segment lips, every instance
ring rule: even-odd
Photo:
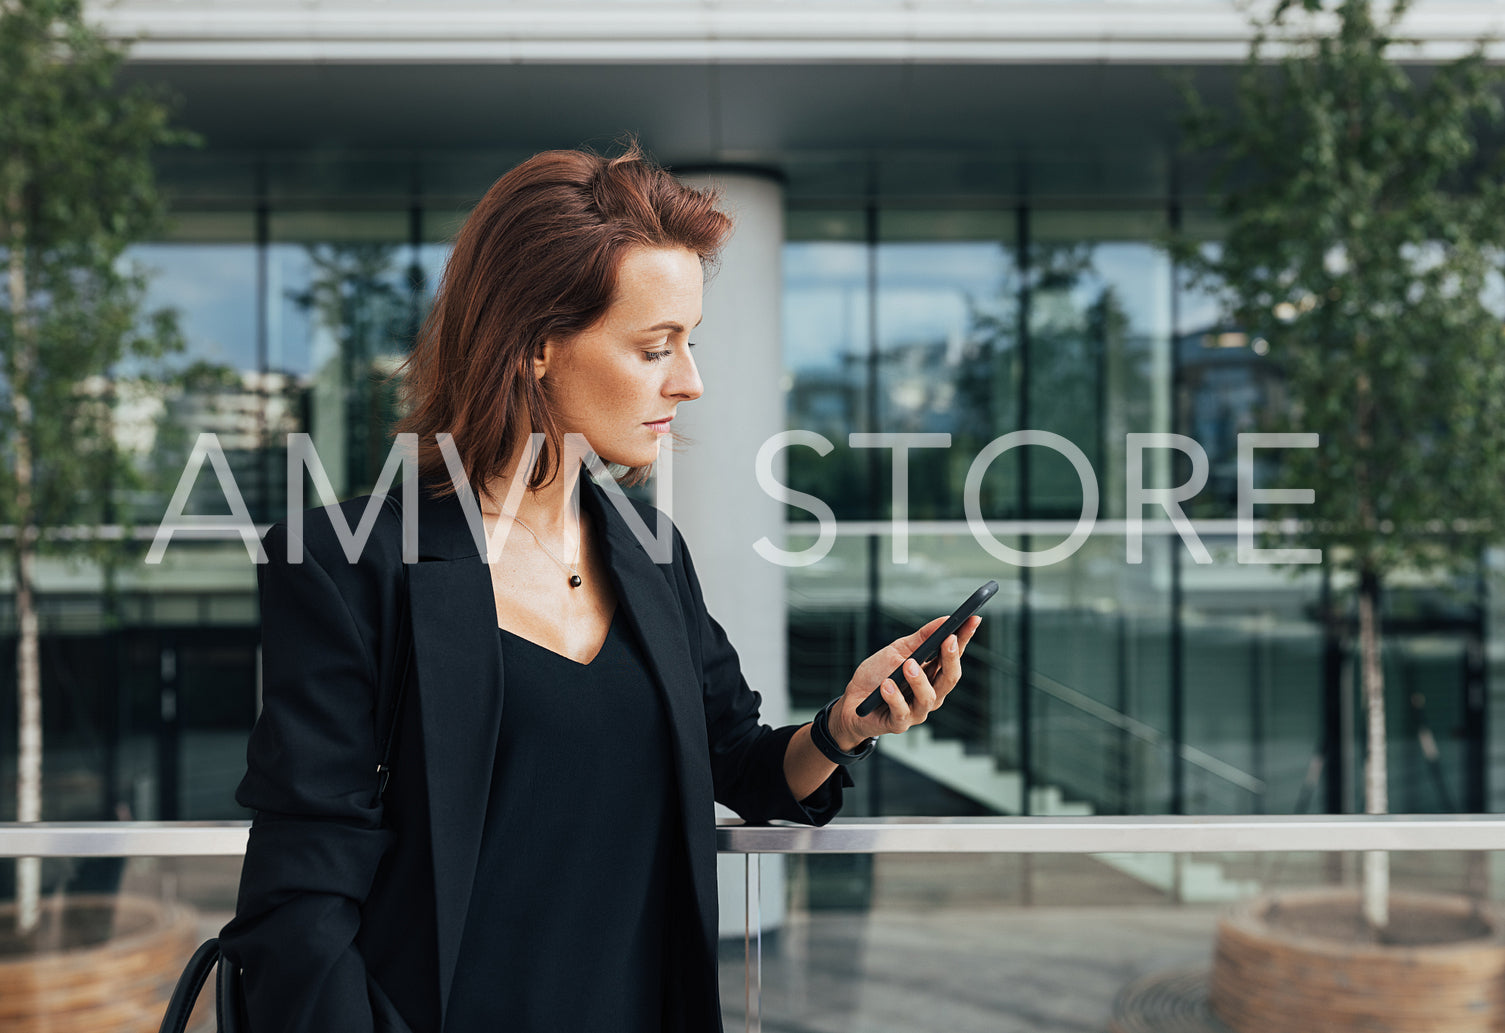
[[[672,417],[661,420],[645,423],[645,425],[656,432],[661,434],[669,432]]]

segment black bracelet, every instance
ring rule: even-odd
[[[832,737],[828,727],[828,718],[830,710],[841,700],[839,696],[827,704],[816,714],[811,724],[811,740],[818,750],[831,762],[838,765],[846,765],[863,759],[873,752],[878,742],[877,736],[868,738],[852,752],[843,751]]]

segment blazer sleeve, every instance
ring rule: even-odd
[[[367,637],[374,633],[371,620],[359,621],[350,608],[351,565],[321,564],[313,547],[306,548],[301,564],[288,563],[286,527],[277,523],[263,538],[268,561],[257,569],[262,625],[263,706],[248,743],[246,773],[236,792],[236,801],[255,812],[241,875],[235,918],[219,933],[224,954],[243,968],[249,1033],[371,1033],[373,1025],[364,961],[354,945],[361,909],[392,833],[383,827],[375,767],[376,660]],[[343,592],[329,568],[346,580]]]
[[[738,655],[720,624],[709,614],[689,553],[676,528],[676,565],[683,577],[682,589],[689,595],[687,614],[702,676],[702,685],[715,799],[736,811],[745,821],[757,824],[778,819],[822,827],[841,810],[844,789],[855,784],[843,765],[803,801],[795,799],[782,769],[789,741],[802,725],[789,725],[772,728],[760,722],[761,695],[750,688],[743,675]]]

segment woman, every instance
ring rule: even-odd
[[[595,455],[639,478],[655,462],[679,405],[702,394],[688,336],[701,317],[702,274],[731,231],[713,196],[682,185],[633,150],[612,160],[569,150],[539,154],[499,179],[460,230],[433,311],[404,370],[409,415],[397,430],[418,436],[417,562],[405,562],[397,507],[382,507],[365,545],[348,551],[336,526],[355,527],[371,497],[302,514],[302,529],[278,523],[267,534],[259,581],[263,619],[263,703],[236,800],[255,811],[235,916],[220,935],[226,956],[243,968],[251,1033],[546,1031],[550,1033],[718,1029],[714,798],[751,821],[829,822],[851,780],[842,765],[871,749],[870,739],[922,722],[956,683],[974,617],[927,672],[906,664],[911,704],[886,680],[884,708],[858,719],[854,708],[941,620],[868,657],[818,726],[765,727],[726,635],[709,615],[682,539],[656,563],[638,531],[655,529],[657,511],[622,505],[581,470]],[[405,686],[395,723],[390,786],[379,792],[378,747],[391,717],[376,710]]]

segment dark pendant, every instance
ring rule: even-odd
[[[577,574],[572,574],[569,579],[569,583],[572,588],[577,588],[581,586],[582,582],[582,578]]]

